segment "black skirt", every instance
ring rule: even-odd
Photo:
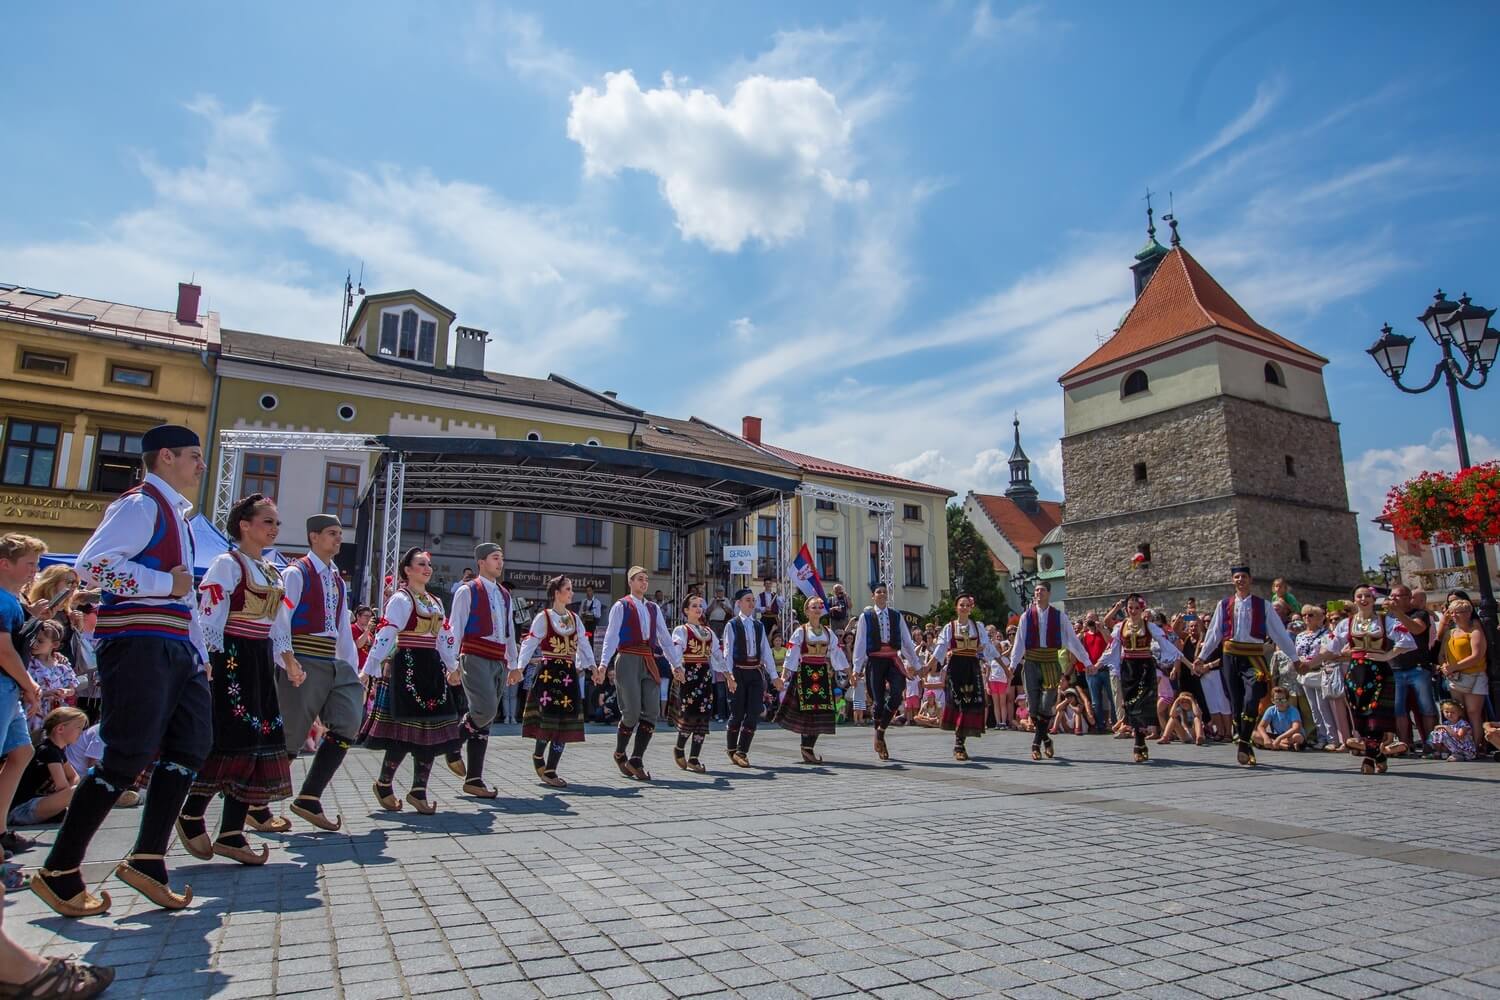
[[[670,684],[667,711],[667,719],[682,732],[691,735],[706,735],[709,731],[714,705],[714,678],[711,664],[707,662],[683,664],[685,680],[680,683],[674,679]]]
[[[279,705],[270,640],[226,635],[223,649],[210,654],[213,739],[212,750],[193,782],[193,793],[210,795],[221,792],[253,805],[262,805],[291,796],[290,768]]]

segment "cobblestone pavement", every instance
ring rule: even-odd
[[[433,779],[442,810],[432,817],[379,812],[369,791],[378,755],[355,750],[329,803],[347,822],[344,833],[271,836],[272,862],[261,869],[195,861],[173,846],[174,881],[190,881],[198,896],[190,911],[163,914],[111,877],[112,914],[83,922],[52,917],[30,893],[11,895],[5,924],[18,939],[49,954],[73,952],[119,968],[110,997],[562,997],[1105,997],[1494,997],[1500,989],[1500,765],[1394,761],[1390,775],[1362,777],[1349,756],[1264,754],[1260,769],[1237,769],[1227,748],[1155,747],[1151,764],[1130,764],[1129,743],[1098,737],[1059,737],[1059,760],[1031,763],[1026,734],[994,732],[972,745],[974,763],[954,763],[944,733],[892,730],[890,764],[874,759],[868,730],[848,729],[820,744],[826,766],[801,765],[793,736],[762,729],[750,771],[730,767],[715,732],[702,776],[676,770],[664,738],[653,743],[654,784],[627,783],[612,767],[607,730],[568,750],[561,769],[574,786],[555,793],[531,777],[527,743],[502,726],[491,744],[489,777],[502,794],[490,802],[459,798],[456,779],[439,766]],[[139,812],[117,809],[96,842],[86,873],[97,883],[129,846]],[[40,864],[40,847],[19,860]]]

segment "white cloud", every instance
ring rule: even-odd
[[[571,368],[615,339],[628,311],[618,297],[670,294],[671,285],[653,269],[651,251],[560,209],[510,202],[482,185],[444,180],[424,171],[348,169],[321,163],[330,195],[299,194],[312,167],[288,156],[274,141],[275,111],[258,103],[240,111],[227,110],[208,97],[188,106],[204,123],[204,137],[197,161],[170,168],[143,154],[141,167],[151,182],[152,200],[79,235],[0,244],[0,255],[27,283],[143,305],[170,306],[176,282],[196,273],[207,303],[232,328],[325,341],[337,338],[343,269],[365,261],[367,286],[375,291],[416,286],[459,311],[467,322],[490,328],[495,340],[488,363],[517,373],[541,374],[558,367]]]
[[[510,72],[543,90],[569,92],[581,85],[589,75],[570,51],[546,40],[541,21],[533,15],[482,5],[475,9],[473,18],[462,36],[462,49],[466,63],[479,74],[490,74],[498,55]]]
[[[827,202],[863,198],[867,183],[849,177],[849,146],[852,124],[832,95],[813,78],[783,79],[755,76],[739,81],[728,104],[703,89],[679,90],[669,75],[658,89],[642,90],[629,70],[606,74],[603,92],[588,86],[573,95],[567,134],[584,150],[587,175],[610,176],[623,169],[643,170],[657,176],[661,193],[673,209],[682,236],[721,251],[735,252],[749,239],[772,247],[803,235],[810,215]]]
[[[1454,433],[1450,430],[1438,430],[1425,442],[1404,444],[1369,449],[1345,463],[1346,481],[1351,506],[1357,514],[1364,565],[1373,566],[1393,545],[1391,536],[1371,522],[1384,508],[1386,495],[1392,487],[1425,471],[1456,471],[1458,464]],[[1500,443],[1470,431],[1468,436],[1471,461],[1477,463],[1500,459]]]
[[[989,0],[984,0],[975,6],[970,26],[969,37],[972,42],[987,43],[1013,40],[1036,35],[1043,29],[1042,4],[1030,4],[1022,6],[1003,16],[995,15]]]
[[[730,321],[729,328],[732,335],[740,344],[747,344],[754,338],[757,328],[753,321],[747,316],[743,316]]]
[[[1255,129],[1272,111],[1284,92],[1284,83],[1278,78],[1265,81],[1258,85],[1254,99],[1248,108],[1221,129],[1215,137],[1188,157],[1178,170],[1185,171],[1195,166],[1231,145]]]

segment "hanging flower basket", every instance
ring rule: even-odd
[[[1487,462],[1462,470],[1455,475],[1427,472],[1394,487],[1388,493],[1383,513],[1398,537],[1416,542],[1434,538],[1440,543],[1453,545],[1488,544],[1500,542],[1500,462]]]

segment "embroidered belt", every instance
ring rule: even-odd
[[[626,654],[639,656],[649,660],[655,655],[654,651],[648,642],[636,642],[638,643],[622,644],[618,647],[617,652]]]
[[[302,635],[293,634],[292,639],[293,654],[332,660],[336,657],[337,647],[337,639],[332,636],[306,634]]]
[[[685,665],[696,665],[710,662],[710,658],[706,656],[695,656],[683,655],[681,662]]]
[[[826,657],[820,657],[804,656],[800,658],[799,663],[804,665],[825,666],[831,661]]]
[[[260,639],[269,638],[273,622],[267,619],[244,616],[238,616],[231,613],[225,626],[225,634],[245,638]]]
[[[1149,650],[1142,651],[1128,650],[1123,653],[1123,658],[1127,659],[1146,660],[1155,659]]]
[[[505,643],[498,642],[488,638],[474,637],[464,637],[461,642],[460,653],[477,655],[491,660],[502,661],[506,660],[507,648]]]
[[[1265,643],[1249,643],[1232,640],[1225,640],[1223,646],[1224,652],[1243,657],[1265,657]]]
[[[1029,662],[1044,664],[1058,662],[1059,647],[1033,647],[1024,651],[1023,659]]]
[[[411,632],[399,632],[397,639],[397,649],[437,649],[437,637],[430,634]]]
[[[163,605],[117,605],[99,608],[96,638],[162,638],[190,641],[191,612],[186,609]]]
[[[761,669],[761,662],[758,660],[742,661],[735,660],[734,667],[738,669]]]

